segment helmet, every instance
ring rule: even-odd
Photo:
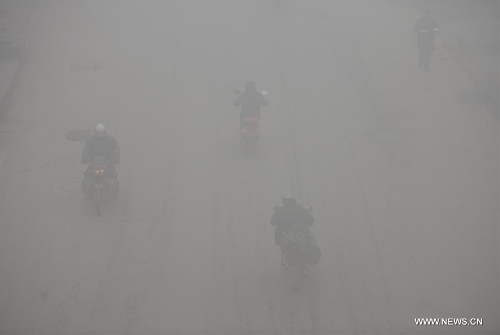
[[[432,14],[432,9],[428,8],[427,7],[424,11],[424,15],[427,15],[428,16]]]
[[[95,128],[95,132],[96,136],[101,138],[106,136],[106,126],[102,124],[98,124]]]
[[[289,205],[294,204],[296,203],[296,199],[294,195],[292,193],[288,193],[284,195],[283,194],[282,200],[284,205]]]
[[[251,81],[248,81],[245,85],[245,90],[250,91],[254,91],[256,90],[256,86],[255,82]]]

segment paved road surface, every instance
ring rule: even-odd
[[[2,136],[3,164],[0,171],[0,332],[7,334],[304,334],[499,334],[499,242],[498,123],[493,113],[479,103],[469,104],[461,98],[473,89],[467,79],[444,55],[437,55],[432,73],[418,72],[411,28],[416,13],[372,1],[294,1],[287,16],[273,16],[270,2],[234,0],[189,1],[47,0],[37,2],[32,18],[27,67],[23,71],[16,104]],[[324,258],[313,270],[304,291],[295,294],[284,287],[269,219],[283,192],[293,190],[303,205],[313,205],[316,219],[314,230]],[[80,194],[64,194],[77,187],[84,167],[79,164],[82,143],[64,140],[68,130],[91,129],[98,121],[107,124],[122,148],[120,198],[97,219]],[[238,142],[238,112],[232,107],[233,91],[250,78],[269,91],[270,105],[263,113],[261,142],[256,157],[244,157]],[[415,327],[415,317],[483,317],[483,327]],[[71,65],[95,62],[102,66],[96,71],[72,71]]]

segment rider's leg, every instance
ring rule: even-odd
[[[419,54],[419,60],[418,65],[419,69],[422,69],[424,64],[424,57],[425,53],[423,49],[420,49]]]
[[[82,188],[83,192],[87,198],[90,198],[91,194],[92,196],[93,179],[91,175],[87,173],[84,173],[84,176],[82,180]]]
[[[113,179],[117,179],[118,175],[115,164],[110,164],[109,167],[108,177]]]
[[[433,50],[427,50],[425,55],[424,64],[424,70],[428,70],[427,71],[430,69],[429,67],[431,59],[432,51]]]

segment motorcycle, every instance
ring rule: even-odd
[[[110,173],[111,173],[109,164],[112,160],[106,161],[104,157],[100,156],[95,156],[91,161],[87,169],[84,173],[84,177],[82,181],[82,188],[87,198],[94,203],[96,207],[97,215],[101,216],[105,201],[115,199],[118,194],[118,190],[119,186],[118,177],[114,178],[109,178]]]
[[[243,122],[243,126],[241,129],[241,142],[246,151],[250,153],[255,151],[257,146],[257,142],[260,134],[259,121],[260,121],[258,117],[246,117]]]
[[[287,0],[275,0],[275,8],[276,14],[284,14],[287,12],[289,5],[289,1]]]
[[[422,29],[418,32],[421,34],[426,34],[430,31],[426,29]],[[436,34],[438,34],[440,31],[440,29],[438,28],[434,28],[432,31]]]
[[[439,28],[435,28],[431,30],[427,29],[420,29],[418,32],[420,36],[423,36],[428,34],[432,32],[433,34],[438,35],[441,30]]]
[[[420,51],[419,56],[419,68],[423,67],[424,71],[429,71],[429,64],[431,57],[431,55],[434,49],[434,40],[436,35],[439,34],[440,30],[438,27],[433,29],[422,29],[417,32],[417,36],[416,41],[417,47]]]
[[[260,134],[260,118],[253,116],[249,117],[245,117],[243,120],[243,124],[240,131],[240,141],[243,147],[247,153],[251,153],[255,152]],[[266,91],[261,91],[262,96],[265,96],[269,93]],[[240,90],[234,90],[235,94],[241,94]]]
[[[436,35],[440,33],[440,29],[439,28],[435,28],[431,30],[427,29],[422,29],[417,31],[417,46],[420,50],[421,49],[425,46],[423,45],[428,45],[430,40],[434,38]]]
[[[288,231],[283,233],[283,237],[280,238],[280,250],[284,259],[284,274],[292,280],[292,284],[296,289],[300,289],[304,284],[305,279],[308,275],[308,267],[317,264],[321,257],[321,250],[316,244],[314,236],[308,227],[303,225],[297,224]],[[312,207],[306,207],[307,211],[312,212]],[[274,211],[278,210],[281,206],[274,206]],[[293,280],[293,272],[295,272],[295,280]],[[297,271],[291,271],[291,269],[295,269]]]

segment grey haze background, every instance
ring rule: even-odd
[[[8,30],[26,41],[25,60],[14,95],[15,104],[0,129],[0,334],[499,334],[499,171],[498,158],[498,3],[490,1],[428,1],[322,0],[292,1],[287,16],[274,16],[270,0],[169,0],[49,0],[29,1],[2,1],[11,14],[1,20]],[[294,190],[302,204],[315,207],[315,236],[324,254],[321,262],[313,269],[305,292],[295,295],[284,289],[269,219],[283,191]],[[64,140],[67,130],[92,129],[99,121],[107,124],[122,148],[120,197],[101,219],[95,218],[81,196],[61,193],[76,190],[85,166],[79,164],[82,143]],[[249,79],[270,92],[270,106],[263,111],[262,134],[257,157],[243,157],[238,142],[238,111],[232,107],[233,91]],[[432,6],[443,28],[429,73],[418,72],[413,26],[421,8]],[[415,317],[483,317],[483,327],[415,327]],[[0,60],[2,95],[15,75],[16,65],[4,57]],[[73,71],[92,62],[99,62],[98,71]]]

